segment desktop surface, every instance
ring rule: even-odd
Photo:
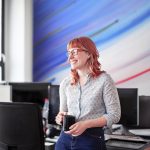
[[[150,150],[150,139],[146,139],[139,136],[129,135],[131,136],[123,135],[106,135],[105,133],[106,144],[107,150],[135,150],[133,149],[140,150]]]
[[[134,131],[136,132],[138,130],[140,131],[144,130],[144,129],[133,129],[127,130],[129,129],[121,125],[116,125],[114,126],[113,126],[115,130],[114,132],[105,134],[105,140],[107,148],[107,150],[135,150],[133,149],[142,150],[150,150],[150,138],[145,138],[135,134],[129,131]],[[45,137],[45,143],[47,147],[51,147],[51,149],[55,147],[54,146],[57,141],[59,137],[60,136],[56,136],[50,137],[48,135],[46,139]],[[145,129],[146,130],[144,131],[150,131],[149,129]],[[48,146],[48,143],[50,143],[52,144]],[[122,128],[119,128],[120,127]],[[124,131],[121,131],[122,130]]]
[[[140,150],[150,150],[150,139],[148,140],[140,140],[140,137],[136,139],[136,137],[132,137],[134,138],[132,140],[130,136],[129,138],[128,136],[128,139],[129,140],[122,140],[126,138],[127,138],[127,137],[123,137],[125,138],[122,137],[122,139],[118,139],[113,137],[110,139],[108,139],[107,138],[106,143],[107,150],[135,150],[133,149]],[[45,141],[45,150],[54,150],[54,146],[58,139],[58,136],[53,137],[55,138],[46,138]]]
[[[105,139],[107,150],[135,150],[133,149],[140,150],[150,150],[150,139],[146,139],[139,136],[134,136],[133,134],[131,135],[126,136],[124,135],[115,135],[105,134]],[[52,138],[48,138],[50,137],[45,138],[45,145],[47,149],[45,150],[54,150],[54,146],[57,141],[59,137],[60,136],[55,136]]]
[[[107,132],[105,133],[105,137],[106,145],[108,150],[118,150],[116,149],[123,150],[132,150],[136,149],[140,150],[144,150],[149,147],[149,150],[150,150],[150,137],[148,138],[142,137],[144,136],[139,136],[138,132],[136,131],[150,131],[149,129],[129,129],[126,127],[122,125],[117,125],[119,124],[112,126],[112,132]]]

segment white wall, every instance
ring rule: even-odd
[[[32,0],[5,0],[5,41],[6,61],[6,81],[13,82],[17,82],[32,81]]]

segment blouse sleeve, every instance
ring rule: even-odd
[[[117,123],[120,119],[121,114],[121,110],[119,98],[117,90],[113,81],[112,78],[108,75],[106,78],[105,83],[104,81],[103,93],[103,97],[106,109],[106,114],[104,114],[105,119],[106,117],[107,122],[107,126],[110,127],[113,125],[111,124]]]
[[[59,92],[60,100],[60,111],[63,112],[67,112],[68,111],[67,104],[67,100],[66,91],[66,87],[67,83],[66,85],[66,79],[64,79],[60,84]]]

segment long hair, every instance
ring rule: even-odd
[[[86,49],[88,52],[90,56],[91,57],[87,60],[87,64],[88,66],[90,71],[90,75],[94,78],[95,78],[101,74],[102,73],[101,69],[101,65],[99,61],[98,62],[99,54],[99,53],[94,43],[90,38],[86,37],[80,37],[78,38],[73,39],[68,43],[67,48],[68,51],[71,48],[78,47],[76,48]],[[75,85],[79,80],[79,76],[76,70],[75,69],[71,69],[71,85]]]

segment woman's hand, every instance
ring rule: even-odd
[[[105,117],[104,116],[94,119],[90,119],[83,121],[76,122],[76,123],[69,127],[70,130],[65,132],[65,133],[70,134],[74,135],[72,136],[77,136],[82,134],[87,128],[100,127],[102,127],[106,125],[107,123],[107,121]]]
[[[55,120],[57,124],[62,125],[64,115],[68,114],[66,113],[68,112],[59,112],[56,117]]]
[[[71,129],[69,131],[65,131],[65,133],[70,134],[74,136],[77,136],[82,134],[88,127],[87,121],[81,121],[77,122],[68,128]]]

